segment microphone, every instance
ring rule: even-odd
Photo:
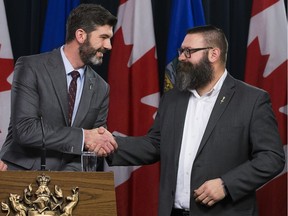
[[[40,115],[40,122],[42,134],[42,142],[41,157],[41,171],[45,171],[46,169],[46,150],[45,135],[43,120],[42,115]]]

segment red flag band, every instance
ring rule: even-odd
[[[268,91],[271,97],[272,104],[278,123],[279,129],[283,144],[284,149],[287,155],[287,62],[287,21],[284,3],[284,0],[254,0],[252,8],[252,13],[250,21],[249,35],[248,42],[246,62],[245,81]],[[257,197],[259,208],[259,215],[262,216],[287,216],[287,163],[286,161],[286,166],[281,174],[262,187],[257,192]]]
[[[0,122],[0,149],[6,137],[9,123],[10,111],[10,98],[12,78],[13,74],[14,64],[11,45],[6,16],[4,4],[4,0],[0,0],[0,30],[1,28],[0,35],[0,117],[1,121]]]

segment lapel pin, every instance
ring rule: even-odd
[[[92,88],[92,84],[90,84],[89,87],[90,91]]]
[[[225,96],[223,96],[220,102],[221,105],[224,101],[225,99]]]

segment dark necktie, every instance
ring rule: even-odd
[[[76,94],[77,88],[77,80],[80,75],[78,71],[72,71],[72,72],[68,74],[72,76],[72,79],[69,86],[69,91],[68,95],[69,101],[69,111],[68,115],[69,119],[69,125],[71,125],[73,112],[74,108]]]

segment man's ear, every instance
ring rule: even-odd
[[[82,29],[77,29],[75,33],[75,37],[78,42],[82,44],[83,42],[84,44],[84,40],[85,41],[87,37],[87,33]]]
[[[210,61],[210,62],[214,62],[218,60],[220,57],[220,53],[221,53],[220,49],[216,47],[217,48],[210,49],[209,52],[208,57]]]

